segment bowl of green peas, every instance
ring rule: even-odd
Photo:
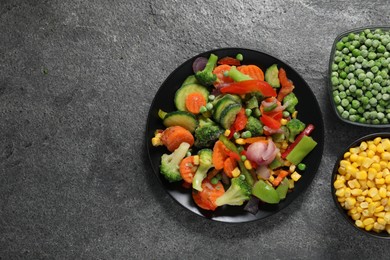
[[[374,27],[365,27],[346,31],[337,36],[332,47],[329,63],[329,75],[328,79],[330,99],[336,115],[344,122],[356,125],[368,127],[390,127],[390,34],[390,26],[378,26]]]

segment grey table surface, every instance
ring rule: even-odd
[[[388,259],[390,252],[389,242],[364,236],[345,224],[337,212],[330,195],[330,176],[336,157],[353,139],[379,130],[349,126],[339,121],[331,110],[326,90],[327,68],[331,46],[336,35],[345,30],[363,26],[390,23],[389,1],[314,1],[306,0],[284,1],[203,1],[139,1],[129,0],[107,1],[41,1],[1,0],[0,5],[0,259],[65,259],[274,259]],[[286,209],[265,220],[242,224],[227,224],[210,221],[185,210],[168,196],[153,174],[147,156],[145,142],[146,118],[153,98],[165,78],[184,61],[202,52],[220,47],[242,47],[270,53],[294,67],[309,84],[320,104],[325,125],[325,147],[320,167],[310,187]]]

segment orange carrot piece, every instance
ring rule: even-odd
[[[193,177],[198,167],[198,166],[194,164],[194,160],[195,156],[187,156],[189,157],[185,157],[180,163],[179,168],[180,174],[184,181],[188,183],[192,183]]]
[[[273,181],[273,183],[272,181],[273,186],[278,186],[285,177],[288,176],[289,172],[285,170],[279,170],[279,172],[277,176]]]
[[[213,149],[212,158],[213,164],[215,169],[219,170],[223,169],[225,160],[228,156],[226,153],[226,149],[224,144],[220,141],[218,140],[214,145]]]
[[[234,177],[233,176],[232,172],[237,166],[237,161],[231,157],[228,157],[224,162],[224,168],[223,168],[226,175],[230,178]]]
[[[233,78],[232,80],[229,76],[227,76],[226,77],[224,73],[230,71],[231,67],[230,65],[222,64],[224,65],[220,65],[214,68],[213,73],[214,74],[217,76],[217,80],[214,85],[219,85],[225,83],[229,83],[233,82]]]
[[[185,100],[185,105],[188,111],[194,114],[199,114],[200,110],[200,109],[202,106],[206,106],[207,102],[203,95],[195,92],[188,95],[187,96]]]
[[[202,183],[201,185],[202,189],[202,191],[198,191],[193,189],[192,194],[195,203],[201,208],[206,210],[210,210],[214,211],[217,207],[216,203],[215,202],[217,198],[223,195],[225,191],[223,186],[221,182],[220,181],[216,184],[212,184],[208,178],[205,178]]]
[[[251,144],[257,142],[267,142],[267,138],[264,136],[260,136],[256,137],[252,137],[243,139],[246,145],[247,144]]]
[[[166,146],[169,151],[172,152],[179,147],[181,143],[186,142],[190,144],[190,146],[192,146],[194,142],[194,138],[192,134],[186,129],[180,126],[172,126],[167,128],[162,132],[162,134],[161,139],[162,143]]]
[[[264,81],[264,74],[260,67],[259,67],[255,65],[241,65],[243,66],[238,66],[237,69],[238,70],[242,73],[247,75],[251,77],[252,79],[256,80],[260,80]]]
[[[281,88],[280,89],[277,97],[278,101],[282,101],[284,97],[293,91],[294,87],[293,83],[287,78],[286,71],[282,68],[280,68],[279,71],[278,76],[281,84]]]

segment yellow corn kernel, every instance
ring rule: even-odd
[[[347,160],[341,160],[339,164],[341,167],[346,167],[352,164]]]
[[[355,179],[348,181],[348,186],[352,189],[356,188],[360,188],[361,186],[359,182]]]
[[[245,160],[244,163],[245,168],[249,170],[253,169],[252,168],[252,165],[250,161],[249,160]]]
[[[390,139],[386,138],[387,139],[382,139],[382,145],[385,150],[390,150]]]
[[[351,173],[347,173],[343,176],[345,177],[345,181],[346,179],[347,181],[351,179],[352,175],[351,177]]]
[[[377,173],[375,178],[379,179],[383,177],[383,173],[381,171],[377,172]]]
[[[348,159],[351,154],[350,152],[345,152],[347,153],[344,153],[343,157],[346,159],[347,157]]]
[[[385,216],[385,212],[383,210],[382,212],[374,213],[374,217],[375,216],[379,218],[383,218],[383,220]]]
[[[348,187],[346,187],[345,190],[345,194],[344,195],[346,198],[351,197],[351,189]]]
[[[381,206],[376,207],[374,211],[376,213],[382,212],[384,210],[384,206],[381,205]]]
[[[379,189],[379,194],[381,198],[386,198],[387,194],[387,192],[386,188],[382,187]]]
[[[367,152],[363,151],[364,152],[360,152],[359,155],[360,156],[364,158],[368,157],[367,156]]]
[[[373,160],[374,161],[372,158],[375,156],[375,151],[371,150],[368,150],[367,152],[367,156]]]
[[[366,150],[368,147],[367,143],[364,141],[362,142],[361,143],[359,147],[362,151]]]
[[[390,161],[390,152],[383,152],[381,155],[381,159],[386,161]]]
[[[362,194],[362,190],[358,188],[354,189],[353,190],[352,188],[351,193],[353,196],[358,196]]]
[[[275,178],[273,175],[271,175],[268,180],[271,182],[273,182]]]
[[[367,231],[371,231],[373,228],[373,224],[369,224],[371,225],[367,225],[363,228]]]
[[[374,155],[372,158],[375,163],[379,163],[380,161],[380,157],[378,155]]]
[[[388,204],[389,200],[388,198],[383,198],[381,201],[381,205],[386,206]]]
[[[380,224],[382,225],[386,225],[387,223],[388,222],[383,219],[385,218],[378,217],[376,221]]]
[[[153,146],[159,146],[163,145],[162,140],[161,141],[162,134],[160,133],[156,133],[154,137],[153,137],[151,141]]]
[[[346,199],[345,197],[340,197],[337,199],[339,201],[337,202],[344,203]],[[343,205],[342,204],[342,206],[343,206]]]
[[[368,194],[368,190],[367,187],[364,191],[363,189],[362,195],[365,196]]]
[[[373,199],[369,197],[365,197],[365,201],[369,203],[372,203],[373,201]]]
[[[359,206],[357,207],[356,208],[358,213],[362,213],[363,211],[363,209]]]
[[[349,149],[349,152],[352,154],[358,154],[359,152],[359,148],[353,147]]]
[[[362,163],[362,166],[368,169],[371,165],[373,162],[373,160],[371,158],[365,157]]]
[[[292,164],[291,166],[290,164],[289,170],[292,174],[296,169],[296,165]]]
[[[364,209],[368,208],[368,202],[364,201],[365,202],[361,202],[360,205],[361,208]]]
[[[384,218],[385,221],[390,224],[390,212],[386,212],[383,218]]]
[[[234,177],[238,177],[240,174],[241,173],[238,167],[234,168],[234,170],[232,172],[232,176]]]
[[[280,120],[281,124],[282,125],[286,125],[288,121],[285,119],[283,118]]]
[[[357,161],[359,156],[356,154],[351,154],[351,156],[349,158],[351,162],[356,162]]]
[[[374,223],[376,221],[372,218],[366,218],[363,222],[364,225],[366,226]]]
[[[374,168],[378,173],[381,169],[381,167],[379,163],[378,162],[374,162],[373,164],[372,162],[371,168]]]
[[[368,210],[370,214],[374,214],[375,212],[376,207],[374,203],[370,202],[372,203],[369,203],[368,208]]]
[[[298,111],[297,110],[293,112],[292,117],[292,118],[296,118],[298,113]]]
[[[380,161],[379,163],[384,177],[385,176],[386,176],[390,173],[388,168],[387,167],[387,162],[383,161]]]
[[[343,181],[341,180],[336,180],[334,183],[334,187],[335,189],[339,189],[345,187],[345,185]]]
[[[360,219],[361,215],[360,213],[356,213],[351,215],[352,219],[356,221],[356,220]]]
[[[368,176],[367,177],[367,172],[365,171],[358,171],[356,174],[356,179],[361,180],[366,180]]]
[[[357,196],[356,200],[360,202],[366,201],[365,200],[365,196]]]
[[[294,180],[290,179],[288,179],[289,183],[289,189],[293,189],[294,187]]]
[[[381,200],[381,198],[379,194],[379,193],[375,195],[372,199],[373,201],[377,202]]]
[[[362,221],[358,219],[358,220],[355,221],[355,225],[360,228],[364,228],[364,225]]]
[[[370,143],[369,145],[368,143],[368,150],[370,150],[366,152],[370,152],[370,151],[374,153],[375,153],[377,149],[375,144],[374,143]]]
[[[231,133],[231,130],[227,129],[226,129],[224,133],[224,136],[228,137]]]
[[[375,182],[378,186],[379,185],[385,184],[385,180],[386,179],[382,178],[377,179],[376,177]]]
[[[297,181],[301,178],[301,175],[297,172],[296,171],[291,174],[291,178],[296,182]]]
[[[240,145],[244,145],[245,144],[245,140],[242,138],[237,138],[235,141],[236,143]]]
[[[341,189],[337,189],[335,193],[336,196],[339,197],[344,197],[345,193],[345,189],[343,188],[339,188]]]
[[[385,229],[385,226],[380,224],[376,222],[373,224],[373,228],[376,230],[379,230],[376,232],[379,232]]]
[[[358,171],[359,170],[355,167],[351,165],[350,165],[346,167],[346,172],[349,173],[354,176]]]
[[[361,216],[368,217],[372,216],[372,215],[369,211],[368,209],[364,209],[361,214],[363,215]]]
[[[383,153],[384,152],[384,148],[382,144],[380,143],[378,144],[377,144],[376,148],[376,152],[379,153]]]
[[[360,166],[361,165],[357,162],[354,162],[350,165],[352,166],[358,170],[358,169]]]
[[[339,167],[338,169],[338,173],[342,175],[345,175],[346,173],[345,167]]]
[[[348,197],[350,198],[346,198],[345,203],[345,208],[348,209],[352,209],[353,207],[356,203],[356,199],[352,197]]]
[[[370,189],[368,193],[368,196],[372,197],[371,198],[377,195],[378,193],[378,189],[375,187],[374,187]]]
[[[369,180],[367,181],[367,185],[370,189],[371,188],[375,187],[375,183],[373,181]]]
[[[358,213],[357,210],[357,209],[358,208],[354,207],[347,212],[351,215]]]
[[[288,142],[283,142],[281,148],[283,149],[287,149],[288,145],[289,146]]]
[[[374,178],[375,178],[377,174],[377,170],[374,168],[370,167],[368,170],[368,173],[367,178],[370,180],[374,180]]]
[[[361,189],[363,190],[367,189],[367,181],[365,180],[359,180],[360,186],[361,184]]]
[[[375,145],[377,145],[381,143],[382,139],[381,137],[376,137],[373,141]]]

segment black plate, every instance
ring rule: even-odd
[[[185,62],[170,74],[159,89],[151,105],[147,121],[146,140],[149,157],[155,175],[172,198],[185,208],[193,212],[198,215],[217,221],[235,223],[246,222],[263,219],[274,214],[287,206],[310,185],[318,169],[322,157],[324,140],[324,130],[321,111],[315,96],[309,86],[297,72],[284,62],[270,55],[257,51],[239,48],[226,48],[209,51],[191,58]],[[275,63],[284,68],[289,78],[294,82],[295,88],[294,92],[300,101],[297,107],[299,119],[306,123],[312,123],[316,128],[312,136],[318,143],[317,147],[303,160],[307,167],[300,180],[295,184],[295,188],[293,192],[288,194],[287,198],[276,205],[265,204],[261,206],[261,210],[255,215],[244,211],[242,206],[229,206],[221,207],[213,212],[206,211],[199,208],[194,204],[189,190],[181,187],[181,183],[170,183],[166,181],[159,171],[160,159],[161,155],[168,152],[164,147],[153,147],[151,143],[151,139],[154,135],[155,130],[164,128],[157,114],[159,109],[166,111],[172,111],[176,110],[173,100],[176,91],[188,75],[193,74],[192,68],[192,64],[195,59],[200,56],[209,58],[210,53],[214,53],[220,58],[227,56],[235,57],[237,53],[243,54],[244,58],[243,64],[253,64],[257,65],[264,70]]]
[[[390,235],[386,231],[379,233],[372,231],[367,231],[356,226],[354,220],[348,215],[346,210],[344,210],[338,201],[335,194],[336,190],[333,184],[336,179],[340,162],[343,158],[344,153],[348,151],[350,148],[359,146],[361,142],[366,141],[373,140],[377,137],[386,138],[390,138],[390,132],[382,132],[378,133],[374,133],[361,137],[354,141],[347,147],[344,150],[339,156],[334,166],[331,178],[331,189],[333,200],[338,210],[343,217],[343,219],[360,232],[362,232],[367,235],[378,238],[386,239],[390,239]]]

